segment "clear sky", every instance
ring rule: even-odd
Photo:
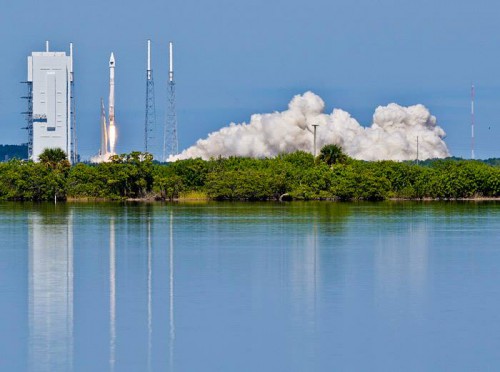
[[[2,43],[0,86],[1,143],[26,143],[23,118],[25,86],[18,82],[26,80],[26,57],[31,51],[44,50],[44,40],[50,40],[52,50],[68,50],[70,40],[75,44],[75,67],[79,148],[84,158],[98,152],[99,144],[100,98],[108,96],[108,60],[112,50],[116,57],[116,112],[119,134],[117,146],[119,153],[143,148],[145,94],[146,40],[151,37],[153,45],[153,72],[155,81],[158,134],[163,126],[166,103],[167,49],[168,41],[174,40],[180,149],[184,149],[209,133],[232,122],[248,121],[251,114],[285,109],[292,96],[310,90],[320,95],[330,111],[335,107],[349,111],[362,125],[369,125],[375,107],[393,102],[405,105],[421,103],[427,106],[447,133],[446,141],[453,155],[470,157],[470,84],[476,84],[476,157],[500,157],[500,3],[490,0],[463,1],[438,0],[405,1],[397,0],[306,1],[290,0],[135,1],[125,0],[55,0],[37,1],[3,1],[0,13],[0,32]]]

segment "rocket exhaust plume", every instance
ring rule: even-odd
[[[115,115],[114,111],[115,101],[115,88],[114,84],[115,68],[115,60],[114,55],[112,52],[109,60],[110,76],[110,81],[109,104],[109,146],[111,154],[115,154],[116,135],[117,137],[115,122]]]
[[[293,97],[286,111],[252,115],[249,123],[232,124],[210,134],[206,139],[199,139],[196,144],[177,155],[169,157],[168,161],[199,157],[203,158],[237,156],[262,158],[275,156],[281,153],[287,153],[299,150],[313,153],[313,124],[318,124],[316,141],[318,149],[327,144],[336,144],[341,146],[347,154],[356,159],[373,161],[380,160],[415,160],[417,153],[416,137],[419,138],[418,152],[420,160],[431,158],[443,158],[450,155],[444,139],[446,133],[436,123],[436,118],[422,105],[403,107],[393,103],[386,106],[380,106],[375,110],[372,126],[363,128],[348,112],[335,108],[331,114],[324,114],[325,103],[320,97],[311,92]]]
[[[100,155],[103,156],[108,153],[108,133],[106,115],[103,99],[101,97],[101,142]]]
[[[110,78],[109,105],[108,120],[109,118],[109,125],[107,124],[104,103],[101,98],[101,118],[100,122],[101,136],[101,144],[99,152],[97,156],[91,158],[91,162],[97,163],[109,161],[111,156],[115,154],[115,147],[117,135],[115,120],[114,105],[115,107],[115,89],[114,85],[115,67],[115,60],[114,55],[112,52],[109,60]]]

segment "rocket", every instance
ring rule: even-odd
[[[115,122],[115,115],[114,111],[115,101],[115,87],[114,83],[115,71],[115,60],[114,55],[112,52],[109,60],[110,78],[109,104],[109,110],[108,114],[109,124],[109,136],[108,134],[110,148],[109,149],[111,154],[115,154],[116,131]]]

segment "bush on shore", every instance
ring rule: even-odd
[[[37,201],[72,198],[87,198],[119,200],[133,198],[154,198],[164,200],[176,200],[182,195],[205,195],[212,200],[278,200],[285,199],[308,200],[368,200],[375,201],[391,198],[414,199],[455,199],[485,197],[500,197],[500,168],[477,161],[454,159],[427,161],[422,165],[406,162],[383,161],[373,162],[358,161],[350,158],[336,145],[324,146],[316,160],[311,154],[299,151],[270,158],[258,159],[234,157],[207,160],[192,159],[166,164],[154,164],[151,155],[138,152],[114,156],[110,162],[98,164],[78,164],[71,166],[62,150],[46,150],[38,163],[15,160],[0,164],[0,200],[24,200]]]

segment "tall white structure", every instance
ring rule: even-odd
[[[73,161],[72,114],[73,56],[73,48],[70,44],[70,54],[66,56],[66,52],[49,52],[49,43],[46,41],[46,50],[42,52],[33,52],[28,58],[28,77],[27,81],[31,86],[31,100],[32,104],[31,113],[31,121],[28,126],[32,125],[30,143],[32,147],[29,155],[31,160],[38,161],[41,153],[48,148],[59,148],[66,152],[69,160]]]

